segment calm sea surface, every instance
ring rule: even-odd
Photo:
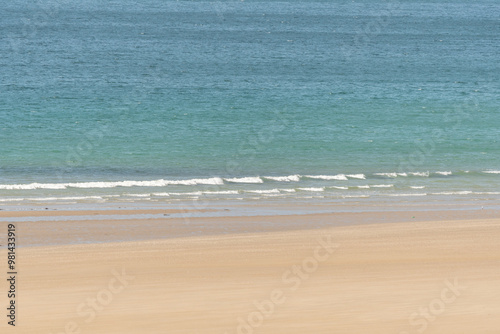
[[[500,195],[500,4],[497,0],[461,1],[131,1],[4,1],[0,17],[0,202],[49,200],[171,200],[204,196],[216,198],[324,197],[423,196],[431,195],[490,196]]]

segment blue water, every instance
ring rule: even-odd
[[[220,197],[322,195],[331,197],[447,193],[462,194],[498,192],[500,163],[500,135],[500,3],[492,0],[468,1],[147,1],[119,0],[104,3],[92,0],[78,2],[52,1],[41,2],[18,1],[3,4],[0,14],[0,195],[4,200],[52,198],[114,198],[135,195],[135,199],[169,198],[206,195]],[[264,176],[294,176],[287,179],[271,179]]]

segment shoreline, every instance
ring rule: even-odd
[[[453,169],[428,168],[421,171],[395,172],[381,172],[377,169],[353,173],[324,172],[278,173],[244,174],[238,176],[218,175],[163,176],[155,175],[125,175],[112,177],[107,174],[83,179],[77,175],[60,179],[48,175],[36,179],[8,178],[0,182],[0,205],[9,207],[30,205],[35,206],[45,205],[109,203],[163,203],[167,205],[192,201],[205,201],[213,204],[220,201],[244,202],[251,201],[312,201],[321,200],[341,202],[355,200],[392,201],[416,200],[425,199],[429,201],[445,201],[449,198],[460,198],[464,200],[485,199],[500,200],[500,193],[496,186],[500,176],[500,171],[489,168],[478,168],[469,170]]]
[[[42,246],[140,241],[224,235],[234,235],[254,233],[283,232],[298,230],[304,231],[344,226],[409,223],[417,224],[432,221],[496,220],[500,215],[500,208],[488,201],[489,206],[483,207],[484,203],[472,202],[468,205],[450,202],[446,207],[439,203],[407,203],[403,202],[385,203],[352,203],[348,206],[324,201],[292,203],[270,201],[265,203],[232,203],[226,202],[209,205],[205,208],[194,208],[192,204],[163,206],[158,204],[145,206],[127,203],[112,205],[90,206],[53,206],[37,209],[26,207],[16,210],[0,210],[0,225],[15,223],[21,232],[19,247],[38,247]],[[6,243],[0,243],[0,248],[4,248]]]

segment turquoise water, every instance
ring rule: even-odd
[[[117,198],[146,199],[209,196],[230,198],[313,195],[322,197],[451,194],[464,195],[497,193],[500,179],[500,116],[499,106],[500,4],[496,1],[289,1],[111,1],[106,3],[90,0],[77,3],[62,1],[5,3],[0,14],[0,67],[0,196],[3,201],[56,198],[112,200]]]

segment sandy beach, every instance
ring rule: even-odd
[[[192,218],[187,222],[180,219],[166,219],[98,221],[17,222],[23,247],[18,249],[18,288],[16,333],[260,333],[497,333],[500,328],[500,243],[500,221],[495,210],[482,211],[339,213],[249,217]],[[114,242],[107,236],[112,232],[135,235],[135,241]],[[46,240],[47,245],[27,247],[37,240]],[[1,248],[0,257],[6,259],[6,248]],[[2,332],[8,327],[5,320],[1,324]],[[12,217],[15,213],[3,213],[3,217]],[[78,226],[79,234],[68,226]],[[8,301],[3,293],[3,306]]]
[[[1,43],[0,118],[0,334],[500,334],[500,0],[404,1],[121,0],[117,1],[4,1],[0,13]]]

